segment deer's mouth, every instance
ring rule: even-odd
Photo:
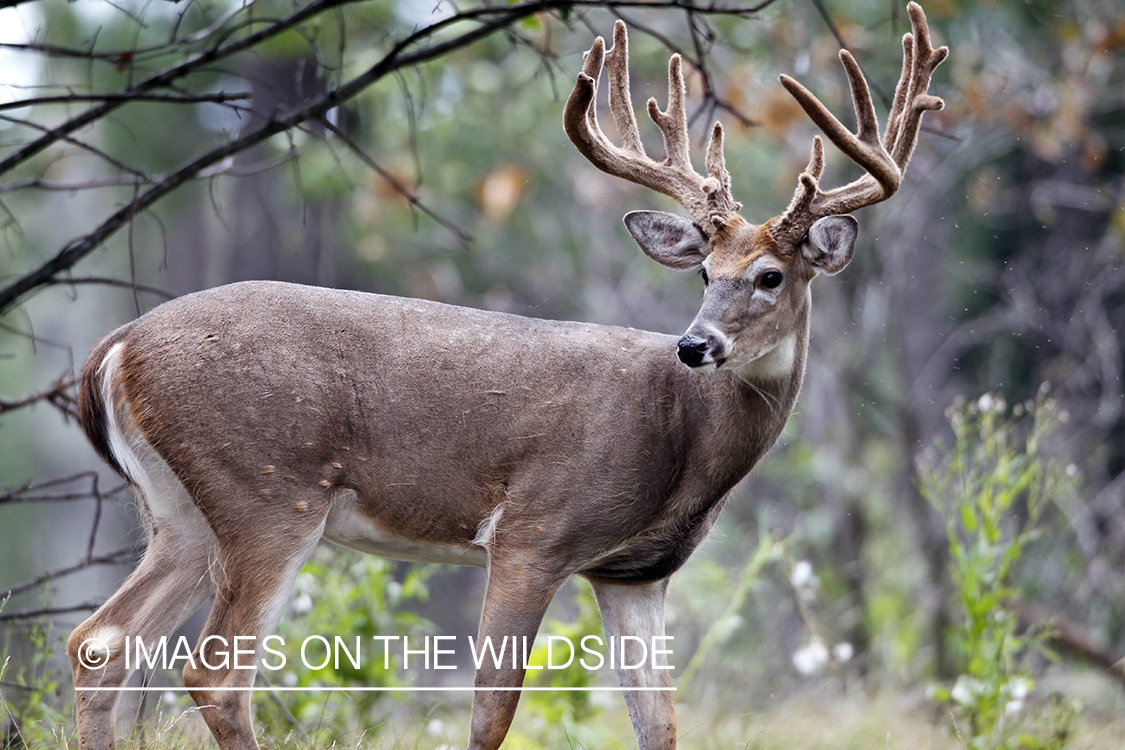
[[[729,360],[725,357],[706,361],[693,365],[685,362],[684,365],[693,373],[703,375],[714,373],[724,366]]]

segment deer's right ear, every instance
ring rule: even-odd
[[[652,211],[634,211],[625,215],[624,222],[627,228],[646,255],[663,265],[679,270],[696,270],[710,252],[710,243],[699,227],[690,220],[675,214]]]

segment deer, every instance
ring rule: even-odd
[[[129,578],[69,638],[81,750],[113,749],[117,690],[130,676],[124,640],[171,634],[212,595],[212,608],[182,679],[221,750],[256,750],[249,700],[256,669],[223,665],[214,650],[237,636],[259,645],[278,626],[299,569],[322,539],[392,559],[480,566],[488,570],[478,638],[535,638],[548,603],[567,578],[582,576],[593,587],[606,636],[663,637],[667,582],[710,532],[731,491],[775,444],[794,406],[806,368],[813,277],[841,272],[853,256],[859,226],[851,213],[895,194],[916,146],[923,113],[943,108],[943,100],[928,93],[932,73],[949,49],[933,47],[923,9],[911,2],[901,73],[882,135],[865,78],[851,53],[840,51],[853,99],[858,129],[852,133],[804,86],[785,75],[779,80],[824,135],[863,170],[862,176],[834,190],[820,188],[825,149],[818,134],[787,210],[757,226],[741,217],[725,162],[723,125],[711,128],[704,176],[690,162],[682,60],[670,57],[667,110],[650,99],[647,112],[662,133],[666,156],[658,162],[644,151],[631,102],[627,29],[617,20],[610,50],[596,37],[564,107],[564,132],[594,167],[674,198],[691,216],[639,210],[624,216],[626,228],[649,258],[674,269],[700,272],[705,286],[700,310],[680,337],[619,327],[528,318],[413,299],[261,281],[230,284],[168,301],[106,336],[89,355],[79,379],[81,424],[97,454],[133,488],[147,534],[147,551]],[[675,748],[676,721],[666,649],[636,668],[616,670],[640,749]],[[484,660],[475,672],[468,741],[469,750],[498,749],[512,723],[526,672],[524,664]],[[613,144],[598,125],[597,89],[603,67],[608,69],[609,107],[623,145]]]

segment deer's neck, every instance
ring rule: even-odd
[[[712,428],[702,439],[715,442],[709,449],[712,462],[709,472],[731,486],[741,480],[777,441],[794,407],[803,379],[807,356],[809,329],[809,307],[806,303],[794,332],[766,355],[735,370],[715,373],[707,385],[705,398],[712,403],[708,410],[713,415]]]

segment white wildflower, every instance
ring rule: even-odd
[[[812,564],[807,560],[801,560],[794,565],[790,576],[790,583],[796,589],[814,589],[818,586],[819,581],[814,572]]]
[[[1031,681],[1026,678],[1019,677],[1011,679],[1008,683],[1008,691],[1013,700],[1022,700],[1026,698],[1030,692],[1032,685]]]
[[[294,600],[291,606],[292,611],[298,615],[304,615],[309,613],[313,607],[313,600],[309,594],[302,592]]]
[[[792,661],[795,668],[801,675],[808,676],[815,675],[824,669],[829,661],[829,650],[821,639],[813,637],[808,644],[794,653]]]
[[[834,659],[839,663],[844,663],[849,661],[854,655],[854,649],[851,643],[846,642],[842,642],[835,645],[832,651]]]
[[[982,690],[982,686],[979,681],[967,675],[960,675],[950,693],[950,697],[958,704],[968,707],[974,706],[977,702],[978,696]]]

